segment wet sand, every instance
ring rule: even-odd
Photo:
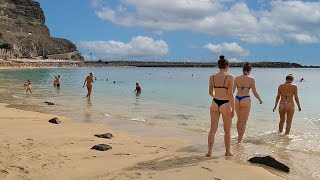
[[[45,114],[8,108],[1,104],[0,109],[1,116],[0,137],[0,179],[115,179],[119,180],[126,179],[175,179],[179,180],[192,179],[210,180],[215,179],[282,179],[261,167],[246,165],[239,165],[220,157],[206,158],[203,153],[192,152],[182,151],[191,145],[183,142],[179,139],[167,138],[150,138],[130,135],[124,132],[116,131],[110,129],[102,124],[96,124],[78,123],[70,119],[63,117],[58,117],[63,122],[58,125],[48,123],[48,120],[56,116]],[[94,145],[102,143],[112,145],[112,150],[102,152],[89,149]],[[101,139],[94,137],[94,134],[108,132],[116,136],[112,139]]]

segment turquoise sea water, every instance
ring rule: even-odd
[[[142,123],[150,127],[172,128],[193,134],[198,134],[204,137],[200,144],[205,145],[207,132],[210,124],[209,117],[209,108],[212,100],[208,94],[208,81],[210,75],[218,71],[214,68],[148,68],[120,67],[118,68],[94,68],[60,69],[7,70],[0,71],[0,83],[1,101],[23,109],[40,111],[67,116],[79,121],[104,123],[111,119],[115,121],[131,123],[135,125]],[[248,123],[243,145],[234,149],[238,153],[237,157],[244,162],[248,158],[256,153],[263,154],[272,154],[292,167],[293,171],[291,178],[299,179],[299,177],[320,178],[320,166],[316,165],[320,160],[320,112],[318,108],[320,84],[318,78],[320,74],[320,69],[254,69],[252,73],[257,82],[257,87],[264,104],[260,105],[257,100],[253,97],[251,114]],[[279,136],[277,130],[279,118],[277,113],[272,112],[278,85],[284,82],[284,77],[291,72],[296,78],[296,83],[299,88],[299,95],[303,112],[296,111],[294,118],[291,135],[287,137]],[[92,71],[97,78],[93,87],[93,94],[90,100],[85,98],[86,89],[82,87],[85,77]],[[33,94],[26,94],[22,88],[22,84],[28,79],[32,79]],[[54,88],[52,82],[56,75],[61,75],[62,84],[60,89]],[[143,92],[139,95],[134,94],[135,82],[139,82]],[[231,68],[229,73],[236,76],[242,74],[241,68]],[[236,116],[233,120],[233,138],[236,139]],[[54,102],[56,106],[45,106],[44,101]],[[219,127],[218,136],[223,136],[223,128]],[[303,77],[306,81],[301,83],[297,80]]]

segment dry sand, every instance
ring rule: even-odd
[[[94,124],[78,123],[64,117],[59,117],[62,123],[58,125],[48,123],[48,120],[56,116],[51,115],[8,108],[1,104],[0,109],[0,179],[94,179],[112,179],[117,180],[142,179],[195,180],[193,179],[203,180],[234,179],[238,180],[245,179],[257,179],[261,180],[266,179],[283,179],[260,167],[235,164],[229,160],[214,158],[208,158],[204,157],[204,153],[184,152],[180,149],[184,149],[190,145],[185,143],[178,139],[141,137],[129,135],[123,132],[115,131],[108,129],[104,124]],[[101,152],[89,149],[94,145],[101,143],[110,144],[113,148],[112,150]],[[112,139],[100,139],[93,136],[93,134],[111,132],[115,137]]]

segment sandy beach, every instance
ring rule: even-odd
[[[58,117],[63,122],[58,125],[48,123],[48,120],[56,116],[52,115],[7,108],[3,103],[0,108],[1,117],[0,136],[0,179],[115,179],[119,180],[124,179],[179,179],[183,180],[188,179],[244,179],[282,179],[272,174],[263,168],[249,165],[239,165],[227,160],[215,157],[211,158],[205,158],[204,153],[200,153],[181,151],[185,147],[191,146],[178,139],[164,138],[153,138],[133,136],[123,132],[114,131],[101,124],[95,124],[77,123],[70,119],[63,117]],[[105,143],[111,145],[113,149],[108,151],[101,152],[90,149],[94,144]],[[112,139],[101,139],[94,137],[94,134],[111,132],[115,137]]]

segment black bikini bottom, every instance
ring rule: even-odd
[[[230,101],[228,100],[222,100],[216,99],[214,98],[213,100],[219,107],[223,105],[224,104],[228,103]]]

